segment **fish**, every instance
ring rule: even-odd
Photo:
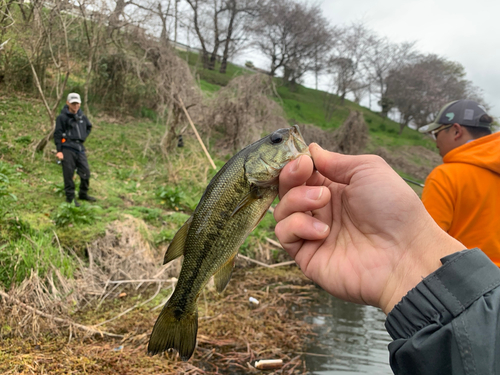
[[[189,360],[193,354],[196,346],[198,323],[198,314],[197,301],[203,288],[213,275],[216,290],[220,293],[224,290],[230,280],[239,248],[261,220],[278,194],[278,181],[281,170],[289,162],[305,154],[310,155],[308,147],[303,138],[297,125],[290,128],[280,129],[247,146],[233,156],[212,179],[203,194],[194,212],[176,233],[164,256],[164,265],[179,257],[184,256],[177,284],[172,295],[166,303],[156,321],[149,339],[148,348],[148,355],[160,354],[170,349],[176,350],[183,361]]]

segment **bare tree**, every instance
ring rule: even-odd
[[[15,0],[0,0],[0,60],[3,54],[2,52],[5,48],[10,39],[4,40],[5,35],[8,29],[14,26],[15,20],[12,14],[12,9],[15,4]],[[0,69],[0,84],[4,81],[5,74],[4,69]],[[0,61],[0,66],[4,65]]]
[[[63,13],[62,12],[68,4],[63,2],[58,2],[50,8],[48,3],[38,2],[32,4],[32,9],[28,12],[32,17],[27,18],[18,31],[23,35],[23,47],[31,69],[36,87],[48,114],[50,123],[50,131],[36,144],[36,151],[42,151],[54,133],[56,111],[62,99],[71,70],[72,62],[70,55],[69,29],[75,18]],[[45,76],[45,71],[49,63],[53,74],[53,79],[49,81]]]
[[[391,71],[387,79],[387,89],[386,94],[393,102],[400,114],[400,133],[412,120],[419,126],[426,124],[434,118],[442,106],[451,101],[467,97],[470,84],[465,78],[465,70],[461,64],[449,61],[436,55],[427,55],[420,58],[418,62],[408,64],[399,69]]]
[[[346,28],[335,45],[328,64],[330,73],[332,78],[332,83],[336,90],[336,94],[340,97],[341,104],[343,104],[346,96],[348,93],[361,90],[368,86],[368,82],[366,76],[364,61],[373,36],[372,32],[366,29],[363,24],[352,24],[350,27]]]
[[[84,110],[87,115],[90,115],[89,102],[89,91],[94,62],[98,53],[99,49],[105,42],[104,26],[105,20],[105,10],[102,3],[101,3],[96,0],[79,0],[79,9],[81,14],[82,30],[87,45],[87,49],[86,64],[87,62],[83,95]]]
[[[386,95],[387,85],[386,80],[390,72],[396,70],[406,64],[417,59],[418,55],[414,49],[415,42],[407,42],[399,44],[392,43],[386,38],[379,38],[372,34],[364,61],[365,67],[370,84],[374,83],[377,87],[378,102],[381,108],[381,113],[382,117],[386,117],[393,103]]]
[[[5,34],[9,28],[13,26],[15,22],[15,20],[12,14],[12,9],[17,2],[17,0],[0,0],[0,46],[3,42],[3,39]]]
[[[206,25],[207,21],[205,16],[209,17],[213,20],[213,38],[214,42],[213,44],[212,55],[215,59],[220,42],[218,31],[218,15],[222,10],[219,5],[223,2],[214,0],[213,6],[214,4],[213,14],[208,14],[210,13],[208,0],[186,0],[192,9],[193,15],[192,22],[202,50],[202,63],[204,68],[209,68],[210,63],[209,52],[208,50],[209,46],[206,33],[207,28]]]
[[[299,5],[295,10],[295,17],[297,26],[295,30],[295,39],[291,49],[289,62],[285,63],[284,68],[284,81],[291,84],[292,88],[297,83],[306,72],[313,71],[316,76],[326,67],[328,52],[332,49],[336,42],[337,30],[330,27],[328,20],[321,15],[321,11],[318,5],[309,7],[306,5]]]
[[[201,49],[203,67],[211,70],[215,69],[216,61],[221,59],[221,65],[220,72],[225,73],[227,66],[227,61],[232,52],[237,48],[237,44],[246,41],[243,32],[249,19],[255,16],[257,9],[264,0],[186,0],[191,7],[192,15],[192,24],[196,35],[199,41]],[[223,48],[222,56],[218,54],[221,48]]]
[[[125,14],[125,8],[129,5],[133,4],[132,0],[127,1],[123,0],[113,0],[115,1],[113,10],[109,16],[108,20],[109,30],[109,35],[111,35],[115,30],[120,28],[126,23],[121,20]]]
[[[333,35],[333,30],[329,28],[327,20],[321,15],[321,11],[318,5],[311,6],[290,0],[277,0],[268,2],[266,7],[261,8],[259,17],[252,30],[255,34],[255,45],[270,61],[270,75],[274,76],[278,69],[283,69],[284,82],[296,82],[305,72],[316,69],[319,73],[321,63],[320,58],[331,46]]]
[[[224,27],[225,33],[224,38],[224,48],[219,72],[225,74],[226,72],[228,59],[230,55],[240,48],[244,48],[243,44],[249,41],[246,35],[251,26],[250,25],[254,18],[257,17],[259,11],[264,5],[264,0],[225,0],[227,12],[225,12],[226,26]]]

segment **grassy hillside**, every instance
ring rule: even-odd
[[[196,205],[207,183],[214,174],[195,139],[186,138],[186,147],[177,149],[165,159],[156,146],[164,130],[163,125],[145,118],[128,118],[119,120],[109,117],[103,112],[93,120],[93,132],[87,141],[88,157],[92,172],[91,193],[99,199],[93,206],[85,202],[80,210],[64,203],[64,197],[61,168],[56,162],[54,145],[51,143],[44,154],[34,154],[32,145],[47,131],[47,117],[40,100],[32,97],[14,95],[2,91],[0,98],[0,113],[2,117],[0,143],[0,172],[4,175],[2,203],[5,213],[3,220],[9,219],[9,225],[3,225],[0,234],[3,239],[4,252],[15,252],[20,248],[11,235],[12,228],[27,228],[44,233],[54,231],[63,245],[81,252],[87,244],[103,233],[108,224],[128,214],[146,221],[152,229],[148,238],[154,246],[170,240],[178,227],[190,214]],[[345,105],[335,104],[336,109],[327,121],[324,107],[325,93],[298,85],[293,92],[287,86],[278,86],[278,93],[289,123],[306,123],[333,130],[339,127],[347,117],[350,110],[362,111],[370,132],[370,141],[366,151],[371,152],[382,147],[394,153],[403,148],[418,146],[430,149],[434,148],[433,142],[407,127],[398,137],[398,124],[354,103],[346,101]],[[249,73],[230,64],[227,75],[202,69],[191,53],[189,61],[193,69],[200,78],[200,87],[209,94],[216,91],[234,75]],[[252,254],[252,245],[265,236],[272,237],[273,218],[269,216],[242,249]],[[11,285],[13,274],[0,274],[0,281],[6,285]],[[20,256],[4,257],[2,266],[17,262]],[[423,162],[416,154],[411,163],[418,164]],[[216,161],[219,168],[229,156]],[[23,276],[19,273],[15,277],[18,282]],[[24,241],[22,235],[15,237]],[[210,149],[215,156],[217,150]],[[406,177],[417,178],[406,173]]]

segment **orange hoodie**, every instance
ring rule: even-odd
[[[480,138],[456,148],[447,153],[443,159],[444,164],[437,166],[427,177],[422,194],[422,200],[426,208],[438,225],[468,248],[479,247],[500,268],[500,132]]]

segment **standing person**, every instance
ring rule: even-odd
[[[463,245],[440,228],[428,213],[415,193],[382,158],[371,155],[349,156],[326,151],[316,144],[309,146],[312,157],[302,156],[286,165],[279,176],[279,202],[274,211],[276,222],[275,233],[286,251],[297,263],[304,274],[332,295],[347,301],[379,307],[387,314],[385,325],[393,340],[389,345],[391,368],[395,374],[435,375],[500,374],[500,269],[479,249],[465,250]]]
[[[69,204],[74,201],[76,207],[80,206],[79,202],[75,199],[75,185],[73,180],[75,168],[81,180],[79,192],[79,200],[96,201],[94,197],[88,195],[90,171],[85,151],[84,143],[91,131],[92,125],[80,108],[81,101],[79,93],[70,93],[67,98],[67,101],[56,121],[56,126],[54,134],[54,139],[57,150],[57,158],[62,161],[62,165],[64,182],[64,188],[66,196],[66,200]]]
[[[420,132],[427,133],[433,137],[444,163],[435,168],[427,177],[422,194],[422,200],[427,210],[441,228],[468,248],[480,247],[496,265],[500,267],[500,133],[492,134],[491,125],[493,120],[486,112],[484,107],[471,100],[458,100],[445,105],[432,123],[420,128]]]

